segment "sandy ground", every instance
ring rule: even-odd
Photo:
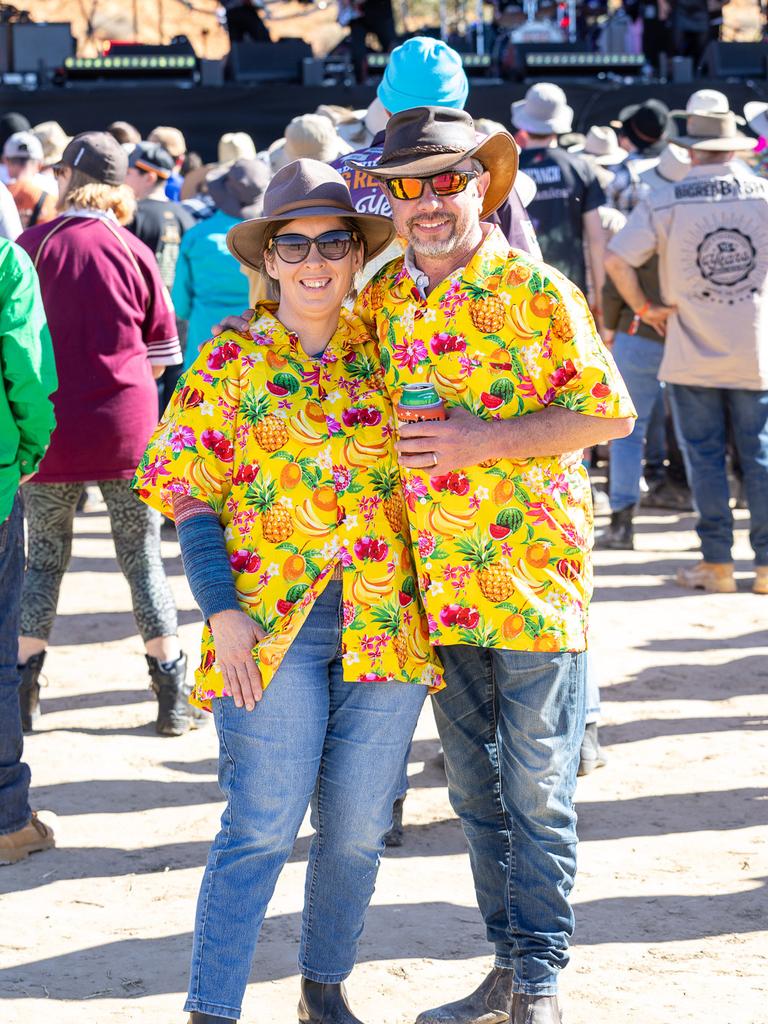
[[[610,765],[579,782],[580,870],[575,895],[577,926],[572,962],[561,982],[567,1024],[767,1023],[768,1019],[768,883],[766,769],[768,762],[768,599],[751,595],[744,513],[738,513],[739,594],[712,596],[684,592],[669,581],[677,563],[695,559],[691,517],[642,516],[637,552],[601,554],[593,635],[604,691],[603,737]],[[0,1019],[5,1024],[180,1023],[196,892],[221,805],[215,779],[215,735],[210,727],[176,740],[153,734],[153,706],[124,581],[117,571],[104,513],[98,512],[78,517],[74,560],[65,582],[47,676],[41,731],[27,741],[26,755],[33,769],[33,805],[54,812],[60,848],[0,870]],[[467,993],[484,975],[490,963],[460,828],[451,813],[438,767],[434,722],[426,709],[413,750],[406,845],[384,859],[356,970],[349,984],[354,1007],[366,1024],[407,1024],[424,1008]],[[297,944],[309,829],[305,826],[273,899],[245,1002],[243,1020],[260,1024],[295,1022]],[[180,609],[185,647],[194,653],[200,628],[174,542],[163,544]]]

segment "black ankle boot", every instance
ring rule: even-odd
[[[401,847],[403,843],[404,830],[403,823],[403,813],[404,797],[395,800],[393,807],[393,821],[391,827],[384,837],[384,843],[387,848]]]
[[[211,1015],[202,1012],[192,1011],[190,1015],[188,1024],[234,1024],[234,1019]]]
[[[630,506],[617,512],[612,512],[609,527],[597,535],[595,546],[597,549],[618,550],[634,550],[634,536],[633,525],[634,507]]]
[[[155,730],[161,735],[178,736],[187,732],[192,724],[192,709],[188,702],[192,687],[186,680],[187,670],[187,659],[184,653],[167,669],[163,669],[157,658],[146,655],[152,687],[157,697],[158,703],[158,713]]]
[[[19,699],[22,727],[24,733],[32,733],[34,724],[40,717],[41,713],[40,704],[40,686],[39,679],[47,652],[43,651],[27,659],[29,660],[19,668],[21,679],[19,690]]]
[[[298,1024],[363,1024],[352,1012],[347,1001],[344,984],[328,984],[315,982],[301,977],[301,996],[298,1008]]]

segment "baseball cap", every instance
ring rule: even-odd
[[[18,131],[9,136],[4,145],[2,153],[4,159],[35,160],[42,161],[44,157],[42,144],[35,134],[30,131]]]
[[[65,149],[60,164],[80,171],[101,184],[119,185],[124,183],[128,164],[128,157],[125,151],[112,135],[106,132],[90,131],[75,136]]]
[[[142,141],[135,146],[129,157],[128,166],[146,172],[154,172],[159,178],[168,179],[173,171],[175,162],[171,155],[158,143]]]

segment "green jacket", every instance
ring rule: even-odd
[[[21,476],[36,472],[48,445],[56,422],[50,397],[57,385],[54,355],[36,272],[27,253],[6,238],[0,238],[0,524],[10,515]]]

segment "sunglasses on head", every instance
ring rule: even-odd
[[[386,184],[392,196],[399,200],[413,200],[421,197],[425,183],[429,182],[432,192],[437,196],[442,197],[456,195],[464,191],[467,187],[470,181],[478,177],[478,173],[474,171],[462,171],[450,170],[433,176],[423,177],[397,177],[386,179]]]
[[[322,258],[334,261],[343,259],[350,251],[353,242],[359,241],[359,237],[355,232],[348,230],[332,230],[323,233],[315,238],[311,238],[297,233],[287,233],[274,236],[269,244],[269,249],[273,249],[282,261],[291,264],[300,263],[308,257],[313,244]]]

